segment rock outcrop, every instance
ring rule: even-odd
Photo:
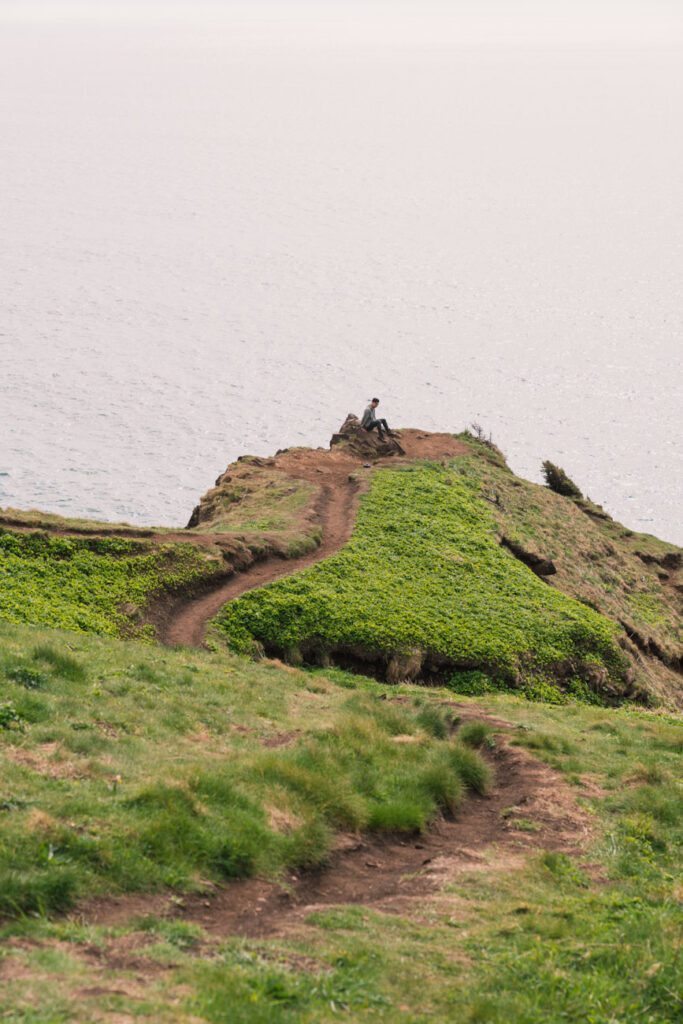
[[[330,442],[330,447],[344,443],[359,457],[368,459],[398,455],[406,454],[396,438],[385,437],[382,441],[374,431],[368,432],[361,427],[360,420],[353,413],[349,413],[338,432],[333,435]]]

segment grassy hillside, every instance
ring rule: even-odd
[[[569,692],[627,694],[630,683],[626,660],[617,643],[619,627],[600,614],[548,587],[496,541],[496,520],[479,493],[476,460],[459,460],[451,465],[421,464],[377,472],[362,503],[352,538],[340,552],[311,569],[248,594],[224,609],[218,625],[235,649],[246,651],[256,642],[288,659],[356,661],[378,666],[391,680],[437,674],[442,678],[456,677],[459,670],[479,670],[499,682],[533,689],[561,679]]]
[[[270,459],[245,457],[229,467],[196,508],[188,531],[143,531],[116,524],[102,537],[103,524],[64,520],[35,513],[5,515],[6,529],[0,536],[0,616],[10,621],[57,625],[109,635],[152,637],[167,623],[172,603],[263,558],[294,557],[319,546],[324,518],[337,500],[336,527],[351,521],[354,492],[368,487],[350,543],[323,564],[246,596],[224,609],[217,632],[237,651],[266,650],[294,662],[337,663],[391,679],[448,680],[458,692],[475,693],[512,686],[543,699],[637,700],[681,706],[683,653],[682,551],[655,539],[623,528],[589,500],[566,498],[516,477],[493,446],[467,435],[433,435],[404,432],[413,456],[388,469],[374,460],[366,470],[344,442],[330,450],[289,449]],[[419,451],[450,451],[448,445],[469,454],[420,462]]]
[[[476,713],[492,712],[510,722],[508,739],[542,758],[558,773],[550,791],[559,796],[568,785],[587,810],[580,852],[558,853],[542,808],[532,797],[501,811],[507,843],[459,851],[456,863],[428,856],[423,866],[427,894],[413,901],[405,896],[389,913],[379,905],[326,903],[273,938],[245,939],[207,928],[183,915],[183,892],[215,893],[215,884],[254,873],[274,877],[327,861],[337,830],[417,828],[460,804],[466,785],[481,790],[491,784],[489,771],[467,743],[502,744],[486,727],[458,727],[446,692],[408,685],[393,687],[335,669],[310,673],[263,660],[258,664],[222,653],[174,651],[80,634],[5,625],[0,630],[0,1005],[11,1024],[42,1024],[99,1019],[230,1022],[386,1021],[395,1024],[447,1020],[538,1023],[562,1019],[588,1024],[638,1020],[667,1024],[678,1018],[683,981],[680,962],[681,806],[677,769],[683,747],[683,727],[659,715],[575,705],[559,708],[495,694],[468,703]],[[66,919],[54,913],[84,896],[166,893],[163,910],[141,909],[116,923],[96,921],[92,903]],[[561,815],[578,813],[565,803]]]
[[[147,542],[115,537],[54,537],[41,532],[19,533],[0,529],[0,618],[9,622],[49,625],[112,636],[131,635],[154,637],[152,626],[145,625],[143,611],[154,597],[194,587],[225,569],[220,553],[186,544],[153,545]]]
[[[368,696],[354,696],[345,688],[271,665],[254,665],[229,656],[169,652],[142,646],[3,626],[0,635],[0,778],[0,915],[62,909],[83,895],[164,887],[197,888],[201,881],[278,873],[325,862],[335,829],[421,829],[438,811],[457,807],[468,788],[486,789],[490,772],[476,754],[452,737],[448,716],[419,706],[398,708]]]
[[[655,698],[679,703],[683,686],[683,550],[649,535],[636,533],[616,522],[590,500],[573,500],[512,475],[500,456],[465,435],[475,458],[461,461],[458,469],[475,483],[497,525],[497,539],[525,558],[530,554],[551,560],[557,572],[544,578],[548,585],[608,617],[620,627],[619,644],[628,656],[639,688]]]
[[[404,678],[447,679],[461,692],[480,692],[500,686],[523,687],[528,694],[559,700],[572,696],[611,701],[627,698],[675,703],[680,702],[683,641],[679,549],[621,527],[591,502],[572,500],[513,476],[499,452],[466,434],[458,438],[469,446],[471,456],[435,463],[414,462],[391,470],[374,469],[350,542],[334,556],[306,571],[246,595],[225,608],[218,621],[219,632],[235,650],[248,651],[261,647],[293,662],[340,663],[380,674],[393,681]]]

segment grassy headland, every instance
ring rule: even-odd
[[[569,499],[514,476],[499,453],[467,435],[459,435],[472,454],[444,462],[416,462],[372,471],[369,493],[363,497],[351,539],[337,554],[312,568],[252,592],[225,607],[217,628],[235,650],[246,652],[257,646],[292,661],[325,664],[332,661],[385,675],[391,681],[407,678],[448,679],[459,692],[480,692],[502,686],[524,687],[528,694],[552,698],[678,700],[683,629],[678,571],[682,563],[679,549],[621,527],[590,502]],[[542,577],[529,566],[544,564]]]
[[[680,719],[632,707],[627,698],[680,704],[680,550],[619,526],[590,502],[563,497],[513,476],[496,450],[463,435],[470,454],[362,469],[343,452],[287,452],[271,460],[241,460],[207,494],[186,533],[113,527],[17,513],[0,536],[0,1003],[11,1024],[44,1024],[103,1019],[286,1024],[343,1020],[420,1024],[432,1021],[606,1024],[622,1021],[670,1024],[681,1017],[681,870]],[[192,593],[268,554],[284,557],[317,545],[324,506],[343,483],[349,497],[360,478],[367,490],[349,543],[310,570],[245,596],[224,609],[215,636],[252,653],[262,647],[317,668],[247,659],[225,650],[170,650],[150,643],[149,609],[161,598]],[[241,938],[211,916],[226,886],[231,902],[239,879],[278,880],[276,907],[330,876],[331,895],[274,925],[272,938]],[[505,783],[490,766],[518,746],[547,764],[546,788],[537,800],[531,772],[507,806]],[[397,900],[370,895],[368,880],[389,849],[411,849],[413,868],[397,868]],[[360,836],[376,850],[337,900],[334,871]],[[440,679],[471,694],[454,707],[451,690],[428,685]],[[366,664],[382,681],[355,673]],[[109,903],[129,913],[106,917]]]

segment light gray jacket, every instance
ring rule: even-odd
[[[375,407],[370,403],[365,410],[361,422],[361,427],[366,428],[371,424],[376,421]]]

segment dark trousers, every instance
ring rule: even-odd
[[[389,434],[389,427],[387,423],[386,419],[377,419],[370,424],[365,428],[369,432],[373,430],[373,429],[377,429],[380,440],[383,438],[383,429]]]

